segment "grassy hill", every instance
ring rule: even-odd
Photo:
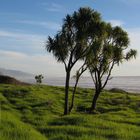
[[[78,89],[76,96],[76,102],[75,107],[71,115],[66,116],[62,116],[63,112],[64,98],[64,88],[62,87],[40,86],[42,87],[34,86],[21,86],[1,84],[0,87],[0,102],[1,106],[0,117],[0,139],[3,140],[140,140],[140,95],[129,94],[125,93],[119,93],[104,91],[101,96],[97,104],[97,114],[87,114],[86,111],[89,106],[90,108],[93,92],[91,89]]]
[[[22,82],[12,77],[5,75],[0,75],[0,84],[8,84],[21,85],[29,85],[29,83]]]

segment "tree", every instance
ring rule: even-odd
[[[62,28],[52,39],[49,35],[46,46],[47,51],[52,53],[55,57],[57,61],[63,63],[65,67],[66,74],[65,89],[65,98],[64,111],[64,115],[70,114],[69,113],[69,102],[68,104],[69,98],[69,82],[72,68],[77,62],[79,60],[86,56],[87,53],[89,49],[88,45],[90,40],[88,37],[88,35],[91,31],[93,36],[98,31],[95,31],[96,25],[97,27],[99,20],[100,22],[100,14],[95,11],[89,8],[81,8],[76,12],[75,12],[71,15],[67,15],[62,26]],[[91,25],[95,27],[91,30],[89,30],[89,25]]]
[[[38,75],[36,75],[35,78],[37,84],[41,84],[42,82],[43,77],[44,78],[42,74]]]
[[[75,84],[73,89],[72,96],[71,104],[69,108],[69,112],[71,112],[73,108],[74,104],[75,95],[78,83],[81,76],[87,69],[88,68],[86,64],[87,63],[83,63],[83,65],[77,70],[75,75],[73,77],[75,80]]]
[[[132,57],[136,58],[137,51],[135,50],[130,49],[128,52],[126,52],[128,48],[129,43],[129,39],[127,33],[121,27],[115,26],[117,27],[112,27],[110,24],[106,23],[102,23],[103,27],[102,25],[101,35],[100,36],[96,36],[96,40],[95,37],[91,45],[92,46],[92,50],[88,56],[88,67],[93,81],[95,86],[95,93],[93,96],[92,104],[90,110],[90,112],[94,111],[96,107],[96,103],[99,96],[101,92],[105,87],[108,81],[109,80],[110,80],[111,73],[115,65],[119,65],[119,64],[124,62],[125,61],[129,61]]]

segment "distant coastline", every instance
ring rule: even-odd
[[[140,76],[114,76],[108,83],[105,89],[109,89],[116,88],[124,90],[128,92],[135,93],[140,93]],[[65,77],[48,77],[50,78],[46,78],[43,80],[43,84],[51,85],[56,86],[64,86],[65,84]],[[79,82],[78,86],[80,87],[87,88],[93,88],[94,86],[94,85],[91,78],[89,77],[82,77]],[[34,79],[30,79],[26,80],[24,78],[25,82],[35,83],[34,82],[36,81]],[[70,82],[70,86],[73,86],[75,83],[74,79],[71,79]]]
[[[124,90],[128,92],[135,93],[140,93],[140,76],[111,76],[113,77],[108,83],[105,89],[109,89],[116,88]],[[21,72],[23,71],[12,70],[0,68],[0,73],[1,71],[2,75],[6,75],[11,76],[17,79],[18,80],[29,83],[35,83],[34,75],[29,73]],[[65,77],[49,77],[45,75],[44,76],[43,84],[51,85],[56,86],[64,86],[65,84]],[[94,85],[92,79],[89,77],[82,77],[79,82],[78,86],[80,87],[87,88],[94,88]],[[70,82],[70,86],[73,86],[75,82],[74,79],[71,78]]]

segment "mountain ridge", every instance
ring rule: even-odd
[[[18,70],[8,69],[4,68],[0,68],[0,75],[4,75],[16,78],[17,80],[21,80],[25,82],[26,82],[30,79],[34,79],[34,76],[36,75],[29,73]]]

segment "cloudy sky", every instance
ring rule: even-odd
[[[129,35],[131,42],[130,47],[138,50],[138,54],[140,53],[140,0],[68,0],[70,1],[62,0],[0,0],[0,67],[2,68],[20,70],[26,72],[37,74],[44,74],[48,76],[64,76],[64,67],[62,64],[56,63],[56,61],[51,54],[48,54],[45,50],[45,43],[47,39],[48,35],[53,36],[60,28],[62,24],[63,19],[67,13],[71,13],[76,10],[80,7],[89,6],[94,9],[101,13],[102,17],[105,21],[111,22],[113,26],[119,25],[127,31]],[[132,60],[131,62],[127,63],[127,62],[121,66],[114,68],[113,75],[123,75],[140,76],[140,58],[139,54],[136,60]],[[73,73],[80,64],[80,63],[74,68]]]

